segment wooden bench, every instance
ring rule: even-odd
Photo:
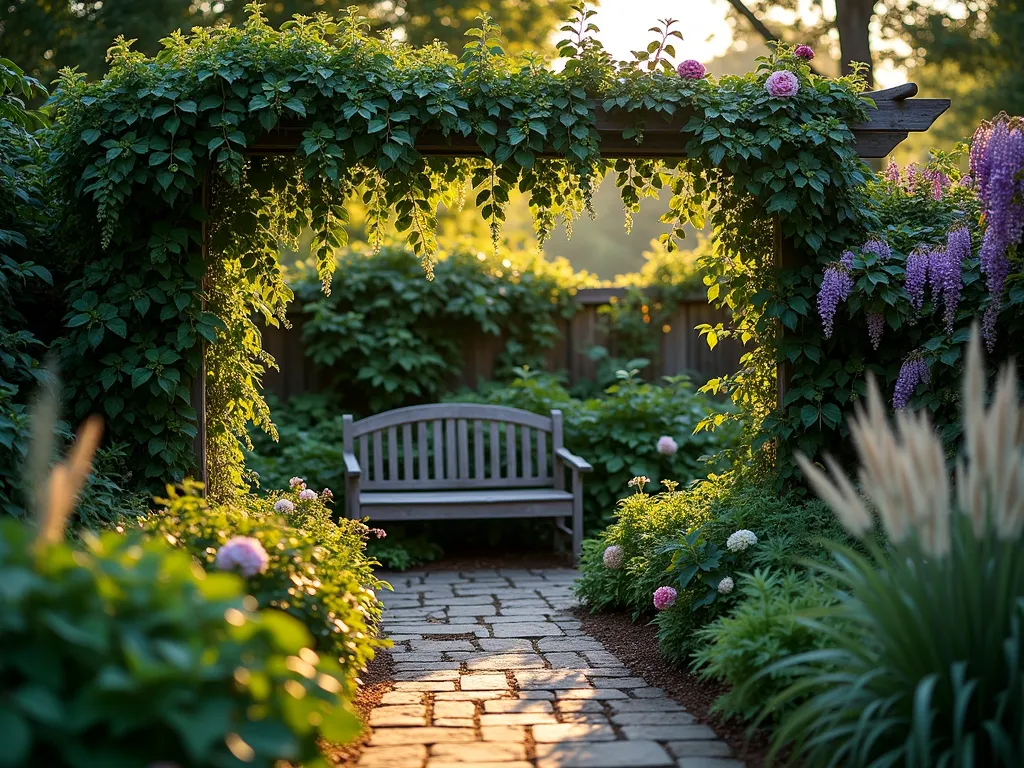
[[[554,409],[548,417],[504,406],[450,403],[406,407],[356,421],[346,414],[343,427],[347,517],[386,521],[437,520],[444,519],[553,517],[557,528],[571,537],[574,559],[579,557],[582,539],[582,474],[591,471],[591,465],[564,448],[562,414]],[[566,468],[571,472],[571,487],[566,490]],[[571,530],[565,523],[572,517]]]

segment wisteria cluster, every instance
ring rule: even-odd
[[[825,338],[831,338],[835,314],[838,306],[848,298],[853,288],[853,280],[849,273],[853,260],[853,254],[847,250],[839,262],[828,267],[825,271],[817,298],[818,311],[823,325]]]
[[[1024,230],[1024,135],[1020,119],[1009,118],[1004,113],[993,121],[980,125],[973,138],[970,153],[970,172],[976,183],[985,218],[985,230],[980,252],[981,267],[991,299],[983,320],[983,335],[990,350],[995,342],[995,326],[1005,282],[1010,270],[1008,251],[1019,243]]]
[[[890,246],[884,239],[878,238],[873,238],[865,242],[861,249],[862,253],[872,253],[877,254],[881,261],[885,261],[890,260],[892,253]]]
[[[945,249],[936,249],[932,254],[932,262],[930,266],[930,276],[934,297],[936,301],[941,297],[944,305],[944,319],[947,332],[952,332],[963,283],[963,264],[970,257],[972,245],[970,233],[967,227],[962,226],[949,231]]]
[[[868,335],[874,350],[878,350],[884,333],[885,319],[884,314],[880,312],[870,312],[867,316]]]
[[[946,190],[952,186],[952,181],[946,173],[936,168],[926,168],[922,170],[914,163],[907,166],[905,175],[902,174],[900,168],[894,161],[890,161],[883,173],[883,177],[889,182],[899,186],[909,194],[920,194],[926,191],[934,200],[941,200]],[[970,184],[970,179],[966,177],[960,181],[961,185]]]
[[[907,256],[905,268],[905,288],[910,297],[912,303],[916,310],[920,311],[923,305],[928,281],[928,277],[932,259],[932,249],[926,246],[917,247]]]
[[[919,384],[927,384],[930,380],[930,370],[926,361],[917,353],[912,353],[902,364],[894,389],[893,402],[894,408],[901,409],[906,407],[917,388]]]

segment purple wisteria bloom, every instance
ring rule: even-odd
[[[907,258],[905,268],[905,287],[916,310],[920,311],[923,305],[932,253],[930,249],[922,246],[914,249]]]
[[[930,370],[927,364],[919,354],[915,353],[904,360],[894,388],[893,402],[894,408],[901,409],[906,407],[917,388],[919,384],[923,383],[927,384],[930,380]]]
[[[853,288],[853,280],[848,271],[849,267],[852,263],[852,254],[845,252],[840,262],[829,266],[825,271],[817,298],[818,311],[823,325],[825,338],[831,338],[835,314],[838,306],[848,298]],[[847,254],[850,255],[847,263]]]
[[[882,261],[886,261],[891,258],[892,253],[889,245],[884,239],[878,238],[873,238],[861,246],[861,251],[865,253],[875,253]]]
[[[963,284],[963,264],[971,254],[971,236],[969,230],[965,225],[950,231],[947,237],[947,244],[945,250],[941,252],[943,257],[938,264],[933,264],[932,283],[936,298],[941,295],[944,306],[944,317],[947,333],[952,332]]]
[[[867,315],[867,322],[869,338],[873,349],[878,350],[881,342],[884,330],[885,322],[884,314],[879,312],[872,312]]]

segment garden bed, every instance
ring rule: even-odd
[[[369,725],[370,714],[374,707],[378,705],[383,697],[393,686],[394,661],[392,655],[385,651],[379,651],[361,676],[362,684],[354,702],[354,708],[364,725],[363,730],[358,738],[347,744],[341,745],[324,745],[323,750],[331,763],[340,766],[355,766],[364,748],[372,735],[372,730]]]
[[[610,611],[594,614],[582,608],[574,611],[582,623],[584,631],[599,641],[627,667],[634,676],[643,678],[649,685],[660,688],[671,698],[683,705],[687,711],[701,722],[710,725],[720,737],[728,743],[736,758],[743,760],[749,768],[761,768],[765,765],[769,744],[769,736],[762,731],[755,731],[748,739],[747,732],[748,725],[734,718],[726,720],[710,712],[712,705],[725,689],[723,685],[704,680],[688,670],[669,663],[659,654],[656,628],[650,623],[633,623],[628,613]]]

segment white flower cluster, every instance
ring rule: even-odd
[[[752,531],[746,529],[742,529],[735,532],[728,537],[726,544],[728,550],[732,552],[741,552],[758,543],[758,539]]]
[[[724,595],[732,592],[735,586],[733,578],[726,576],[718,584],[717,589],[719,593]]]

